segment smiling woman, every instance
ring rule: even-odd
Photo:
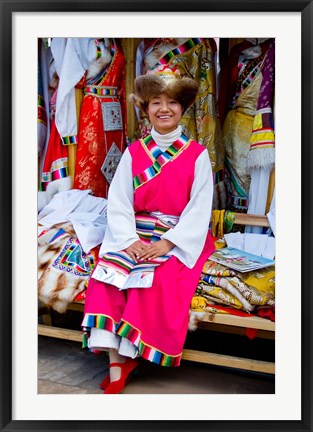
[[[164,93],[157,97],[153,97],[149,103],[148,108],[148,114],[151,122],[159,133],[164,134],[171,132],[177,128],[178,124],[182,117],[183,109],[180,103],[176,100],[168,96]]]
[[[131,144],[124,153],[110,187],[107,208],[108,222],[97,265],[90,279],[86,295],[83,324],[86,334],[85,343],[91,350],[108,350],[110,359],[110,374],[101,385],[105,393],[122,393],[130,374],[139,366],[139,358],[164,366],[179,366],[187,332],[190,302],[195,291],[204,263],[214,250],[214,244],[209,229],[213,192],[213,178],[210,160],[206,148],[183,134],[180,122],[184,111],[193,104],[198,90],[198,83],[167,68],[156,73],[139,76],[135,81],[135,93],[131,96],[134,103],[147,114],[153,127],[149,135]],[[171,302],[167,300],[171,292]]]

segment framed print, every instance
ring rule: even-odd
[[[179,2],[175,0],[166,2],[80,1],[38,1],[30,2],[1,0],[1,172],[1,264],[1,424],[1,431],[84,431],[143,430],[260,431],[277,430],[312,431],[312,347],[311,242],[312,88],[312,1],[213,1]],[[118,395],[86,394],[39,394],[37,387],[37,359],[38,355],[37,312],[37,204],[38,194],[37,94],[38,39],[56,37],[99,37],[112,38],[192,37],[217,38],[276,38],[275,85],[276,189],[277,245],[275,372],[275,394],[125,394]],[[120,104],[115,102],[102,111],[107,131],[122,129]],[[103,168],[107,172],[109,163],[119,160],[119,149],[115,146],[111,159]]]

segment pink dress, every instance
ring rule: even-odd
[[[137,347],[139,355],[145,359],[164,366],[179,366],[188,326],[190,304],[201,274],[204,263],[214,250],[214,245],[210,232],[205,230],[207,234],[202,251],[193,267],[189,268],[173,255],[155,268],[152,286],[147,288],[129,288],[121,291],[113,285],[91,278],[86,294],[84,324],[87,338],[91,327],[106,329],[130,341]],[[205,148],[194,141],[186,139],[178,140],[158,158],[160,169],[156,168],[153,141],[150,134],[147,138],[132,143],[129,148],[132,160],[132,171],[134,182],[134,210],[136,214],[144,212],[149,213],[158,211],[168,215],[180,216],[189,202],[194,177],[196,160]]]

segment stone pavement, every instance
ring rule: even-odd
[[[234,369],[218,367],[193,362],[183,361],[180,367],[176,368],[160,367],[144,360],[137,375],[125,388],[124,393],[135,394],[254,394],[270,394],[275,393],[275,378],[270,375],[240,371]],[[47,337],[39,336],[38,341],[38,393],[43,394],[102,394],[99,384],[108,372],[108,358],[106,354],[95,354],[81,349],[81,343]]]

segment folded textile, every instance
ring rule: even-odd
[[[85,253],[88,253],[92,249],[102,243],[104,236],[107,223],[106,215],[107,205],[107,199],[90,195],[90,190],[85,190],[71,189],[73,190],[60,192],[55,195],[48,205],[46,205],[38,215],[38,223],[47,229],[59,223],[71,222],[74,228],[77,237]]]
[[[199,297],[203,298],[201,310],[205,310],[209,304],[224,305],[243,310],[250,313],[255,310],[258,306],[275,306],[275,267],[273,266],[255,271],[244,273],[237,272],[213,261],[207,260],[203,269],[194,298],[198,300],[193,302],[192,308],[199,305]]]

